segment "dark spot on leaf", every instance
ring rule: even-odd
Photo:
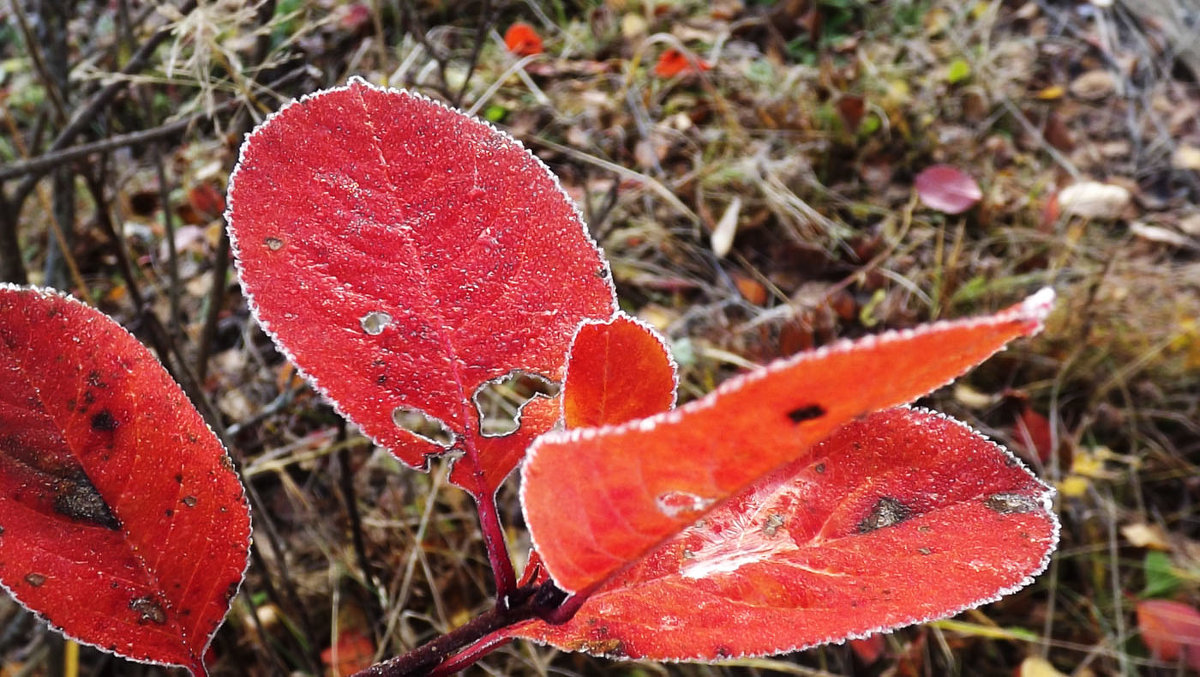
[[[149,595],[131,600],[129,607],[138,614],[138,623],[142,625],[149,623],[160,625],[166,625],[166,614],[161,605]]]
[[[194,496],[189,495],[182,498],[181,501],[184,505],[190,508],[196,506],[199,500]]]
[[[1010,493],[997,493],[988,497],[984,503],[987,508],[1001,514],[1017,514],[1035,512],[1042,508],[1041,503],[1033,497],[1024,494]]]
[[[1,525],[0,527],[0,535],[3,535],[4,531],[4,529]]]
[[[814,467],[814,471],[818,474],[824,474],[826,471],[826,463],[819,463]]]
[[[183,480],[183,476],[181,473],[177,473],[174,477],[175,482],[178,484],[182,484]]]
[[[112,512],[110,507],[84,472],[78,472],[73,475],[56,482],[56,493],[54,501],[54,511],[76,521],[90,524],[115,531],[120,531],[122,524]]]
[[[721,658],[729,658],[733,656],[732,650],[729,647],[721,645],[723,646],[717,646],[714,650],[717,656]]]
[[[169,518],[174,516],[174,509],[166,509],[164,512],[165,516]]]
[[[29,573],[23,579],[31,586],[36,588],[44,584],[45,580],[45,576],[37,573]]]
[[[228,585],[224,595],[225,600],[227,603],[231,601],[238,592],[240,585],[240,581],[235,580]]]
[[[106,408],[92,416],[91,422],[91,426],[95,431],[110,432],[114,430],[118,427],[118,422]]]
[[[107,384],[102,379],[102,374],[96,370],[90,370],[86,378],[88,385],[92,387],[104,388]]]
[[[881,497],[869,513],[857,526],[858,534],[867,533],[898,524],[911,517],[911,510],[896,499],[889,497]]]
[[[812,404],[796,408],[788,412],[788,416],[792,423],[797,424],[822,417],[826,414],[826,410],[821,406],[816,404]]]

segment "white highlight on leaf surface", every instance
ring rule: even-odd
[[[708,499],[688,492],[672,491],[659,495],[656,499],[656,504],[660,512],[669,518],[676,519],[689,514],[702,512],[714,503],[714,499]]]

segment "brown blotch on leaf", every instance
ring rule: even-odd
[[[999,493],[989,496],[983,504],[989,509],[1001,514],[1018,514],[1036,512],[1042,508],[1042,504],[1035,498],[1026,494],[1008,493]]]
[[[91,426],[93,430],[104,432],[110,432],[114,430],[118,427],[119,423],[107,409],[104,409],[92,416],[91,422]]]
[[[37,573],[29,573],[23,578],[31,587],[39,587],[45,583],[45,576]]]
[[[880,497],[870,512],[857,526],[858,534],[867,533],[901,523],[912,515],[912,510],[896,499],[889,497]]]
[[[796,408],[788,412],[788,417],[794,425],[819,418],[825,415],[826,411],[822,406],[815,404],[811,404]]]
[[[75,521],[86,523],[116,531],[122,529],[122,524],[113,513],[110,507],[85,473],[79,472],[56,483],[56,495],[54,501],[54,511]]]
[[[147,623],[153,623],[159,625],[166,625],[166,614],[161,605],[153,598],[149,596],[132,599],[128,607],[138,614],[138,623],[143,625]]]

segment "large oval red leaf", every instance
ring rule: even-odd
[[[427,458],[457,445],[471,469],[457,477],[502,478],[517,462],[506,454],[502,466],[477,452],[478,416],[471,399],[481,384],[519,369],[560,380],[568,344],[582,319],[609,317],[615,308],[609,271],[575,208],[548,169],[516,141],[487,124],[413,93],[376,88],[357,78],[344,87],[319,92],[282,108],[250,134],[231,182],[228,217],[241,278],[260,323],[340,411],[411,467],[426,468]],[[442,445],[405,427],[404,416],[417,412],[431,419],[455,440]]]
[[[893,332],[798,355],[726,383],[712,394],[673,411],[614,427],[584,428],[549,433],[535,442],[523,467],[522,502],[533,541],[553,579],[566,591],[587,591],[685,529],[718,504],[785,464],[798,460],[839,427],[866,414],[909,401],[949,381],[1003,347],[1009,340],[1038,331],[1052,304],[1054,293],[1049,288],[994,316],[928,325],[910,331]]]
[[[882,411],[845,425],[800,461],[787,466],[721,506],[634,565],[604,582],[568,623],[556,626],[533,620],[512,633],[567,649],[629,658],[710,660],[785,652],[945,616],[988,602],[1029,583],[1045,566],[1057,538],[1058,523],[1050,508],[1051,490],[1031,475],[1012,455],[960,423],[936,413],[901,408]]]
[[[184,666],[196,674],[205,674],[202,657],[241,582],[247,562],[250,522],[243,490],[225,450],[173,380],[138,341],[103,314],[72,299],[47,290],[0,286],[0,543],[0,582],[16,599],[70,637],[134,660]]]
[[[1200,672],[1200,610],[1181,602],[1155,599],[1137,602],[1136,615],[1142,641],[1156,658],[1166,661],[1185,664],[1193,670]]]
[[[581,325],[571,346],[563,389],[563,404],[564,422],[567,427],[595,427],[607,424],[618,424],[666,411],[674,406],[677,383],[676,367],[663,340],[651,327],[623,312],[606,321],[592,321]]]

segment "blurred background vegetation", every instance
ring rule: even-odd
[[[243,135],[284,101],[359,75],[374,83],[413,89],[490,120],[529,146],[560,178],[609,256],[623,307],[664,331],[681,366],[681,398],[692,399],[748,367],[840,338],[998,309],[1047,284],[1061,296],[1045,334],[1016,346],[924,402],[973,424],[1018,453],[1058,489],[1064,539],[1048,571],[1026,590],[955,619],[898,631],[876,639],[718,666],[623,664],[516,642],[471,669],[492,674],[1172,675],[1200,670],[1200,248],[1199,5],[1193,0],[714,0],[598,0],[140,1],[6,0],[0,7],[0,281],[58,286],[110,314],[150,345],[229,444],[255,500],[256,541],[248,581],[213,646],[212,670],[219,675],[335,674],[415,646],[468,620],[491,604],[489,571],[469,498],[445,484],[445,467],[427,476],[409,471],[341,422],[304,384],[251,320],[231,267],[222,216],[226,184]],[[76,664],[82,675],[165,674],[84,648],[79,659],[7,597],[0,602],[0,675],[58,674]],[[515,559],[527,551],[512,486],[501,493]],[[956,169],[957,187],[915,180],[934,164]],[[966,208],[946,207],[944,193],[964,194]]]

